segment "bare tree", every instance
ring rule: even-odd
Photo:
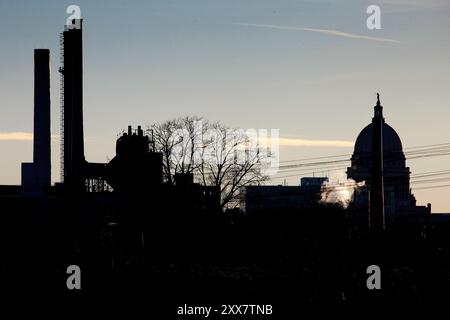
[[[154,140],[156,150],[163,153],[163,178],[167,183],[174,184],[173,178],[176,173],[194,173],[195,168],[195,155],[199,151],[202,132],[198,130],[196,124],[204,121],[198,117],[185,117],[151,125],[148,129]]]
[[[219,188],[221,193],[221,208],[232,208],[238,206],[239,193],[242,188],[249,185],[258,185],[268,179],[263,173],[262,163],[268,154],[259,152],[259,148],[254,139],[242,130],[228,128],[219,123],[210,123],[198,117],[186,117],[159,124],[152,125],[149,130],[153,130],[154,137],[157,150],[163,153],[164,163],[164,176],[166,181],[173,184],[173,176],[177,173],[193,173],[196,181],[206,186],[215,186]]]
[[[268,178],[262,172],[261,163],[262,157],[258,150],[258,145],[252,145],[251,137],[241,130],[228,128],[218,123],[214,123],[209,129],[209,136],[202,151],[201,162],[196,171],[200,178],[203,185],[216,186],[220,188],[221,196],[221,208],[229,207],[233,208],[239,205],[239,193],[242,188],[249,185],[259,185]]]
[[[171,120],[163,123],[162,124],[158,123],[153,125],[147,130],[152,132],[151,133],[154,140],[156,150],[163,154],[163,176],[164,180],[170,184],[173,184],[173,175],[172,152],[177,142],[173,140],[173,136],[176,129],[176,120]]]

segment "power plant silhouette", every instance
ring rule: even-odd
[[[63,187],[64,191],[73,194],[91,191],[105,191],[106,185],[110,185],[115,191],[128,192],[134,192],[152,189],[157,185],[162,183],[162,154],[149,149],[150,142],[148,137],[144,135],[140,126],[135,133],[130,126],[127,131],[117,142],[117,156],[108,164],[86,162],[84,150],[83,115],[83,68],[82,21],[73,21],[72,27],[67,27],[61,36],[61,59],[62,65],[60,69],[62,76],[62,129],[61,162]]]
[[[191,174],[177,174],[175,180],[179,186],[173,187],[163,184],[162,169],[162,153],[155,151],[153,142],[143,131],[140,125],[135,131],[130,125],[127,130],[116,142],[116,156],[108,163],[91,163],[86,160],[84,152],[83,109],[83,41],[82,20],[74,20],[72,25],[66,27],[60,38],[61,50],[61,65],[59,69],[61,76],[61,181],[54,188],[50,186],[51,169],[50,158],[50,142],[51,138],[50,125],[50,54],[48,49],[36,49],[35,53],[34,162],[22,164],[22,195],[27,196],[39,196],[54,193],[70,196],[80,195],[84,193],[99,193],[110,191],[130,196],[152,193],[159,193],[159,197],[178,195],[186,184],[190,185],[190,204],[195,202],[209,210],[219,208],[220,196],[218,188],[196,185]]]

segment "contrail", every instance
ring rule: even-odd
[[[395,43],[400,44],[406,44],[407,42],[386,38],[375,37],[363,35],[344,32],[336,30],[328,29],[309,28],[274,25],[266,24],[261,24],[243,23],[235,22],[234,25],[246,26],[253,27],[274,29],[283,30],[304,31],[328,34],[341,37],[374,41]]]

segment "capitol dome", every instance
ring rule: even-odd
[[[397,133],[392,127],[385,123],[383,123],[383,153],[393,153],[402,152],[402,145],[400,137]],[[354,154],[372,153],[372,131],[373,133],[372,124],[370,124],[363,129],[357,138],[355,145]]]
[[[383,124],[383,170],[384,192],[384,199],[385,211],[388,217],[406,208],[408,210],[415,206],[415,199],[410,190],[410,169],[406,165],[406,159],[402,149],[402,143],[400,138],[396,131],[390,126],[386,124],[383,115],[383,108],[380,103],[378,95],[377,105],[374,108],[374,115],[373,122],[376,119],[381,120]],[[351,158],[351,166],[347,168],[347,177],[358,182],[364,182],[367,186],[371,185],[372,176],[373,154],[372,146],[373,140],[373,124],[371,123],[364,128],[358,136],[355,143],[354,152]],[[369,198],[368,194],[362,194],[359,198],[363,202],[367,203]]]

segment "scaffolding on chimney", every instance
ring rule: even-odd
[[[64,182],[64,36],[62,32],[60,35],[60,65],[59,69],[60,75],[60,176],[61,182]]]

